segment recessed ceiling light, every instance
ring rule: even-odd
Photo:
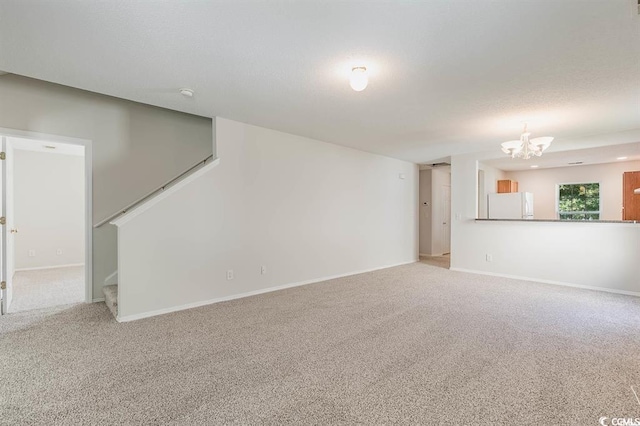
[[[625,160],[629,157],[625,156],[621,156],[623,157],[617,157],[617,160]]]
[[[368,79],[367,70],[363,65],[358,67],[353,67],[350,77],[350,85],[353,90],[358,92],[363,90],[367,87],[368,83]]]
[[[191,98],[194,94],[194,91],[191,89],[186,88],[182,88],[181,90],[180,88],[180,94],[184,95],[183,96]]]
[[[529,167],[533,168],[537,168],[540,166],[536,165],[532,165]]]

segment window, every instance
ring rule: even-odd
[[[558,184],[558,216],[560,220],[599,220],[600,216],[600,202],[599,183],[580,183],[576,184]]]

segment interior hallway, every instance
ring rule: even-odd
[[[420,262],[433,266],[446,269],[450,269],[450,254],[439,256],[420,256]]]

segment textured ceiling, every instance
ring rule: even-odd
[[[535,136],[555,135],[553,150],[579,147],[584,136],[594,143],[607,143],[611,133],[616,143],[640,142],[640,21],[634,0],[550,1],[528,0],[454,1],[137,1],[3,0],[0,4],[0,70],[200,115],[223,117],[421,163],[457,153],[499,150],[499,142],[518,138],[524,119]],[[371,72],[369,88],[359,93],[350,90],[347,79],[350,66],[365,64]],[[193,99],[182,98],[177,89],[191,87],[196,93]]]

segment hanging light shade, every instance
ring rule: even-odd
[[[514,158],[519,158],[528,159],[534,156],[539,157],[550,145],[553,140],[553,137],[540,137],[532,139],[529,139],[530,134],[527,130],[527,125],[525,124],[523,133],[521,135],[519,140],[515,140],[504,142],[501,144],[503,152]]]

